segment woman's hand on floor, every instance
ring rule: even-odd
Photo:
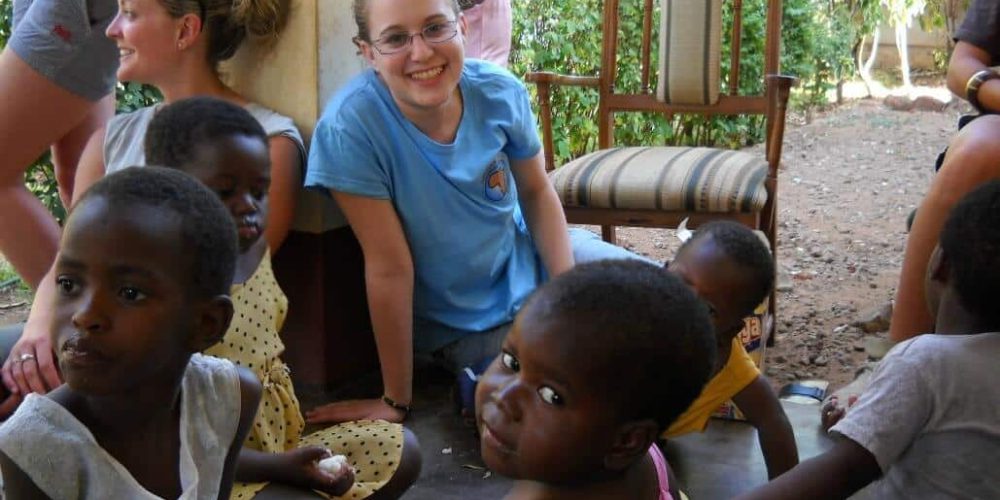
[[[331,403],[310,410],[305,413],[306,421],[311,424],[324,423],[338,423],[361,420],[383,420],[395,423],[402,423],[406,416],[404,411],[388,406],[382,399],[366,399],[364,400],[350,400]]]

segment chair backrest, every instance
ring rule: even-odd
[[[636,111],[709,115],[768,115],[767,131],[771,132],[773,111],[772,87],[768,79],[761,87],[765,90],[757,95],[739,95],[742,62],[740,46],[743,35],[743,0],[625,0],[642,2],[642,38],[633,42],[620,39],[620,25],[622,21],[621,0],[604,0],[602,56],[599,86],[600,95],[599,118],[599,148],[612,147],[614,116],[618,112]],[[767,0],[763,76],[777,75],[779,67],[781,0]],[[636,50],[622,45],[639,42],[640,83],[637,89],[629,90],[617,82],[622,50]],[[722,41],[722,3],[730,2],[732,11],[731,46],[727,90],[722,92],[720,84]],[[657,74],[652,74],[653,26],[659,26]],[[655,10],[659,10],[659,23],[654,23]],[[657,83],[652,86],[654,75]]]

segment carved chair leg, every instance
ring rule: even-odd
[[[617,244],[616,232],[616,228],[617,227],[613,226],[601,225],[602,233],[602,239],[607,242],[613,244]]]

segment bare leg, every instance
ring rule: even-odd
[[[275,500],[279,499],[290,500],[320,500],[326,497],[310,490],[305,490],[277,483],[270,483],[254,496],[254,500]]]
[[[395,473],[385,485],[368,498],[372,500],[396,499],[401,497],[406,490],[415,483],[419,476],[422,466],[422,459],[417,438],[409,429],[404,428],[403,446],[399,466]]]
[[[1000,116],[991,115],[979,118],[962,129],[951,142],[943,164],[933,181],[916,214],[907,242],[890,330],[890,338],[895,341],[901,341],[923,333],[933,332],[933,321],[926,303],[924,284],[927,264],[936,245],[941,231],[953,205],[966,194],[984,182],[1000,177]]]
[[[12,51],[6,49],[0,56],[0,109],[4,110],[0,118],[0,215],[0,251],[31,287],[36,287],[53,262],[58,243],[59,229],[55,221],[45,208],[24,186],[23,172],[45,150],[76,127],[91,110],[95,104],[60,88],[32,69]]]
[[[394,474],[384,486],[367,498],[371,500],[384,500],[400,498],[407,489],[416,481],[419,476],[422,464],[419,446],[416,436],[408,429],[404,428],[403,445],[399,465]],[[270,483],[253,498],[257,500],[284,499],[318,499],[325,498],[315,492],[301,489],[277,483]]]
[[[115,94],[111,93],[96,103],[80,123],[52,145],[52,159],[59,188],[60,198],[64,206],[68,209],[73,198],[74,183],[76,170],[82,152],[88,141],[95,131],[104,126],[109,119],[115,115]]]

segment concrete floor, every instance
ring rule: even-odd
[[[513,483],[508,479],[487,472],[479,456],[478,440],[473,431],[453,410],[451,395],[453,376],[437,368],[427,367],[416,370],[415,407],[406,424],[420,439],[424,468],[420,478],[403,498],[419,500],[475,499],[482,500],[502,498]],[[743,423],[713,420],[705,433],[684,436],[667,443],[667,456],[686,494],[693,500],[709,500],[729,498],[767,480],[766,470],[753,427]],[[811,457],[830,447],[831,441],[819,431],[819,406],[783,403],[794,427],[801,460]],[[331,392],[299,391],[304,409],[329,400],[357,397],[374,397],[381,393],[377,374],[371,374],[350,385]]]

